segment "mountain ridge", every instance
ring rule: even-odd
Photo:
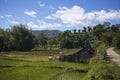
[[[63,32],[59,30],[33,30],[32,32],[36,35],[40,34],[38,33],[43,33],[49,38],[56,37],[57,36],[61,33]]]

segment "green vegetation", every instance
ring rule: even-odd
[[[106,46],[105,43],[101,42],[102,41],[97,41],[97,44],[95,41],[94,46],[95,47],[97,48],[95,48],[96,54],[90,61],[89,64],[90,68],[88,72],[84,78],[83,80],[119,80],[120,78],[120,67],[116,64],[110,61],[109,60],[106,55],[107,44]]]
[[[97,58],[93,58],[92,60],[91,58],[90,66],[91,64],[91,69],[89,70],[87,74],[84,78],[83,80],[120,80],[120,67],[114,63],[110,62],[111,61],[101,60],[97,60]]]
[[[0,45],[0,51],[26,51],[31,50],[34,46],[35,42],[34,37],[35,37],[32,32],[32,31],[27,29],[24,25],[20,24],[21,25],[16,25],[11,28],[13,29],[6,29],[6,31],[5,31],[2,29],[0,29],[0,34],[1,32],[0,37],[0,42],[1,40]]]
[[[120,49],[116,48],[114,48],[114,51],[120,55]]]
[[[0,80],[8,80],[9,77],[9,80],[14,80],[12,79],[17,80],[56,80],[56,77],[57,79],[57,80],[62,80],[61,78],[62,75],[66,75],[66,76],[62,78],[67,79],[73,80],[78,79],[76,80],[83,78],[81,76],[84,76],[88,69],[88,65],[86,64],[73,63],[65,62],[32,62],[20,61],[10,60],[4,59],[0,59]],[[80,76],[78,76],[78,75],[82,75]],[[58,78],[57,77],[59,77],[59,79]]]
[[[65,49],[63,50],[60,51],[65,55],[68,55],[73,54],[80,50],[81,49]]]
[[[21,25],[23,24],[13,26],[9,29],[4,30],[0,28],[0,80],[52,80],[81,80],[79,79],[86,80],[120,80],[120,67],[114,63],[110,61],[109,60],[106,55],[106,49],[109,47],[114,46],[116,51],[120,51],[120,24],[112,24],[108,22],[104,22],[106,23],[96,25],[93,28],[89,26],[90,27],[83,27],[83,30],[78,29],[78,32],[75,28],[73,31],[67,30],[57,36],[53,37],[47,37],[49,36],[43,33],[35,34],[24,25]],[[70,54],[74,54],[81,50],[85,48],[85,46],[90,47],[91,44],[92,48],[93,49],[87,48],[95,53],[91,54],[93,58],[87,63],[63,62],[58,61],[61,54],[62,55],[69,56],[71,62],[73,60],[73,56]],[[87,58],[89,53],[83,51],[83,57]],[[80,60],[75,57],[80,55],[76,55],[75,54],[74,59],[78,60]]]
[[[48,38],[52,38],[58,36],[61,32],[62,34],[62,31],[56,30],[33,30],[33,32],[35,35],[39,35],[37,34],[41,33],[45,34]]]
[[[86,41],[90,42],[88,43],[96,42],[96,40],[99,40],[103,42],[107,45],[110,46],[114,46],[119,49],[120,49],[120,31],[120,24],[112,24],[108,22],[103,23],[105,24],[99,24],[95,26],[92,29],[89,25],[89,27],[83,27],[83,30],[80,30],[79,28],[78,32],[75,28],[73,31],[67,30],[62,33],[61,33],[57,36],[53,37],[49,37],[45,34],[44,33],[40,33],[36,35],[32,31],[27,28],[27,26],[21,24],[19,25],[15,25],[10,28],[12,29],[8,29],[4,30],[0,28],[0,51],[28,51],[32,50],[37,51],[35,50],[51,49],[49,50],[56,49],[68,49],[79,48],[83,48]],[[42,49],[39,49],[40,48]]]
[[[57,58],[60,54],[61,51],[64,55],[68,55],[76,53],[79,49],[66,49],[62,50],[56,49],[58,50],[51,49],[53,50],[46,50],[44,49],[40,51],[36,51],[24,52],[26,51],[22,52],[24,51],[20,52],[22,51],[17,51],[5,52],[1,52],[0,54],[0,58],[10,59],[17,60],[21,60],[25,61],[23,60],[28,61],[49,61],[50,60],[49,57],[53,58],[51,59],[53,60],[57,60]]]

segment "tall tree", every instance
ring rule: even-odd
[[[79,34],[81,30],[79,28],[78,32]]]
[[[116,48],[120,49],[120,32],[115,35],[117,36],[114,36],[113,40],[113,44]]]
[[[84,26],[82,32],[87,32],[87,28],[85,27]]]
[[[72,39],[72,32],[68,30],[64,31],[61,35],[58,36],[59,44],[60,44],[60,48],[67,48],[68,49],[73,48]]]
[[[116,25],[112,25],[111,27],[111,31],[115,32],[119,30],[119,27]]]
[[[50,49],[50,50],[54,47],[52,46],[57,46],[58,40],[57,42],[56,37],[52,38],[51,37],[48,41]]]
[[[5,33],[3,29],[0,28],[0,51],[4,50],[4,49],[5,43],[4,45],[5,42],[4,37],[4,33]]]
[[[111,24],[110,22],[104,22],[103,25],[104,29],[109,28]]]
[[[90,31],[92,30],[90,26],[86,27],[88,28],[88,32],[92,32]]]
[[[40,46],[44,48],[46,48],[47,43],[47,39],[48,39],[46,35],[42,33],[39,33],[37,37],[38,46]]]
[[[75,34],[77,30],[75,29],[73,30],[74,34]]]
[[[33,34],[31,30],[28,30],[26,26],[21,24],[19,25],[17,25],[13,26],[12,30],[11,30],[13,35],[15,39],[15,42],[13,43],[17,44],[15,46],[15,50],[21,50],[26,51],[32,49],[34,46],[34,40],[33,42],[34,38],[33,40]]]
[[[93,29],[93,35],[97,37],[99,40],[101,37],[101,36],[105,29],[104,29],[103,25],[100,24],[96,25]]]

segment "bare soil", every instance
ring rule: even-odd
[[[107,54],[110,59],[115,62],[120,66],[120,55],[118,54],[114,51],[112,50],[115,48],[111,47],[113,48],[108,48],[107,50]]]

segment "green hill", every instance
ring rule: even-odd
[[[62,33],[62,31],[56,30],[35,30],[32,32],[36,35],[40,33],[43,33],[47,35],[47,37],[51,38],[49,37],[55,37],[61,33]]]

